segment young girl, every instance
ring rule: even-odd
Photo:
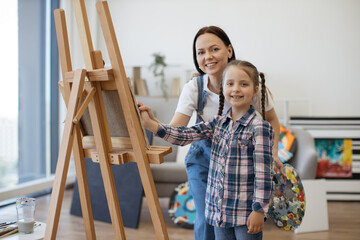
[[[267,210],[271,191],[271,185],[272,149],[274,141],[274,132],[270,124],[259,117],[251,104],[252,98],[256,95],[259,88],[259,76],[262,81],[262,111],[263,119],[265,119],[265,79],[263,74],[258,72],[255,66],[248,62],[234,60],[229,63],[224,71],[223,80],[220,87],[219,108],[219,114],[223,113],[224,97],[231,107],[226,114],[213,117],[210,121],[200,123],[192,127],[174,127],[160,123],[152,119],[148,113],[148,108],[140,108],[142,119],[145,127],[171,143],[178,145],[184,145],[205,139],[211,139],[211,155],[206,194],[206,206],[205,215],[207,222],[215,227],[215,236],[217,240],[227,239],[262,239],[262,230],[264,222],[264,214]]]

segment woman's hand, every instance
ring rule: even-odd
[[[285,172],[284,165],[281,161],[278,156],[278,152],[277,148],[275,149],[274,147],[273,152],[273,157],[275,165],[275,166],[280,172],[281,176],[285,183],[286,179],[286,175]]]
[[[280,171],[282,178],[284,181],[285,182],[287,178],[285,173],[284,166],[280,159],[279,159],[277,154],[275,155],[274,153],[273,158],[275,165],[275,167]]]
[[[247,222],[248,232],[250,234],[256,234],[262,231],[262,230],[264,226],[264,215],[262,212],[252,211],[248,218]]]

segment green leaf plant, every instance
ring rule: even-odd
[[[160,78],[160,88],[163,96],[166,100],[168,96],[167,89],[168,91],[168,87],[166,83],[165,78],[164,70],[167,65],[165,62],[165,56],[160,53],[155,53],[151,55],[155,58],[154,59],[153,61],[150,65],[149,68],[152,72],[155,78],[158,77]]]

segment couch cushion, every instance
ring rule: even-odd
[[[174,183],[182,183],[187,181],[187,175],[186,171],[185,166],[184,164],[179,164],[175,162],[165,162],[161,164],[152,164],[150,165],[153,176],[155,183],[159,182]]]

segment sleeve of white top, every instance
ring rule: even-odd
[[[185,84],[182,91],[181,92],[177,106],[175,112],[178,112],[186,115],[191,117],[193,112],[196,108],[198,95],[196,78],[193,78],[192,80]]]
[[[268,99],[267,104],[265,106],[265,111],[268,111],[274,108],[274,102],[272,97],[269,91],[269,89],[267,89],[267,93]]]

